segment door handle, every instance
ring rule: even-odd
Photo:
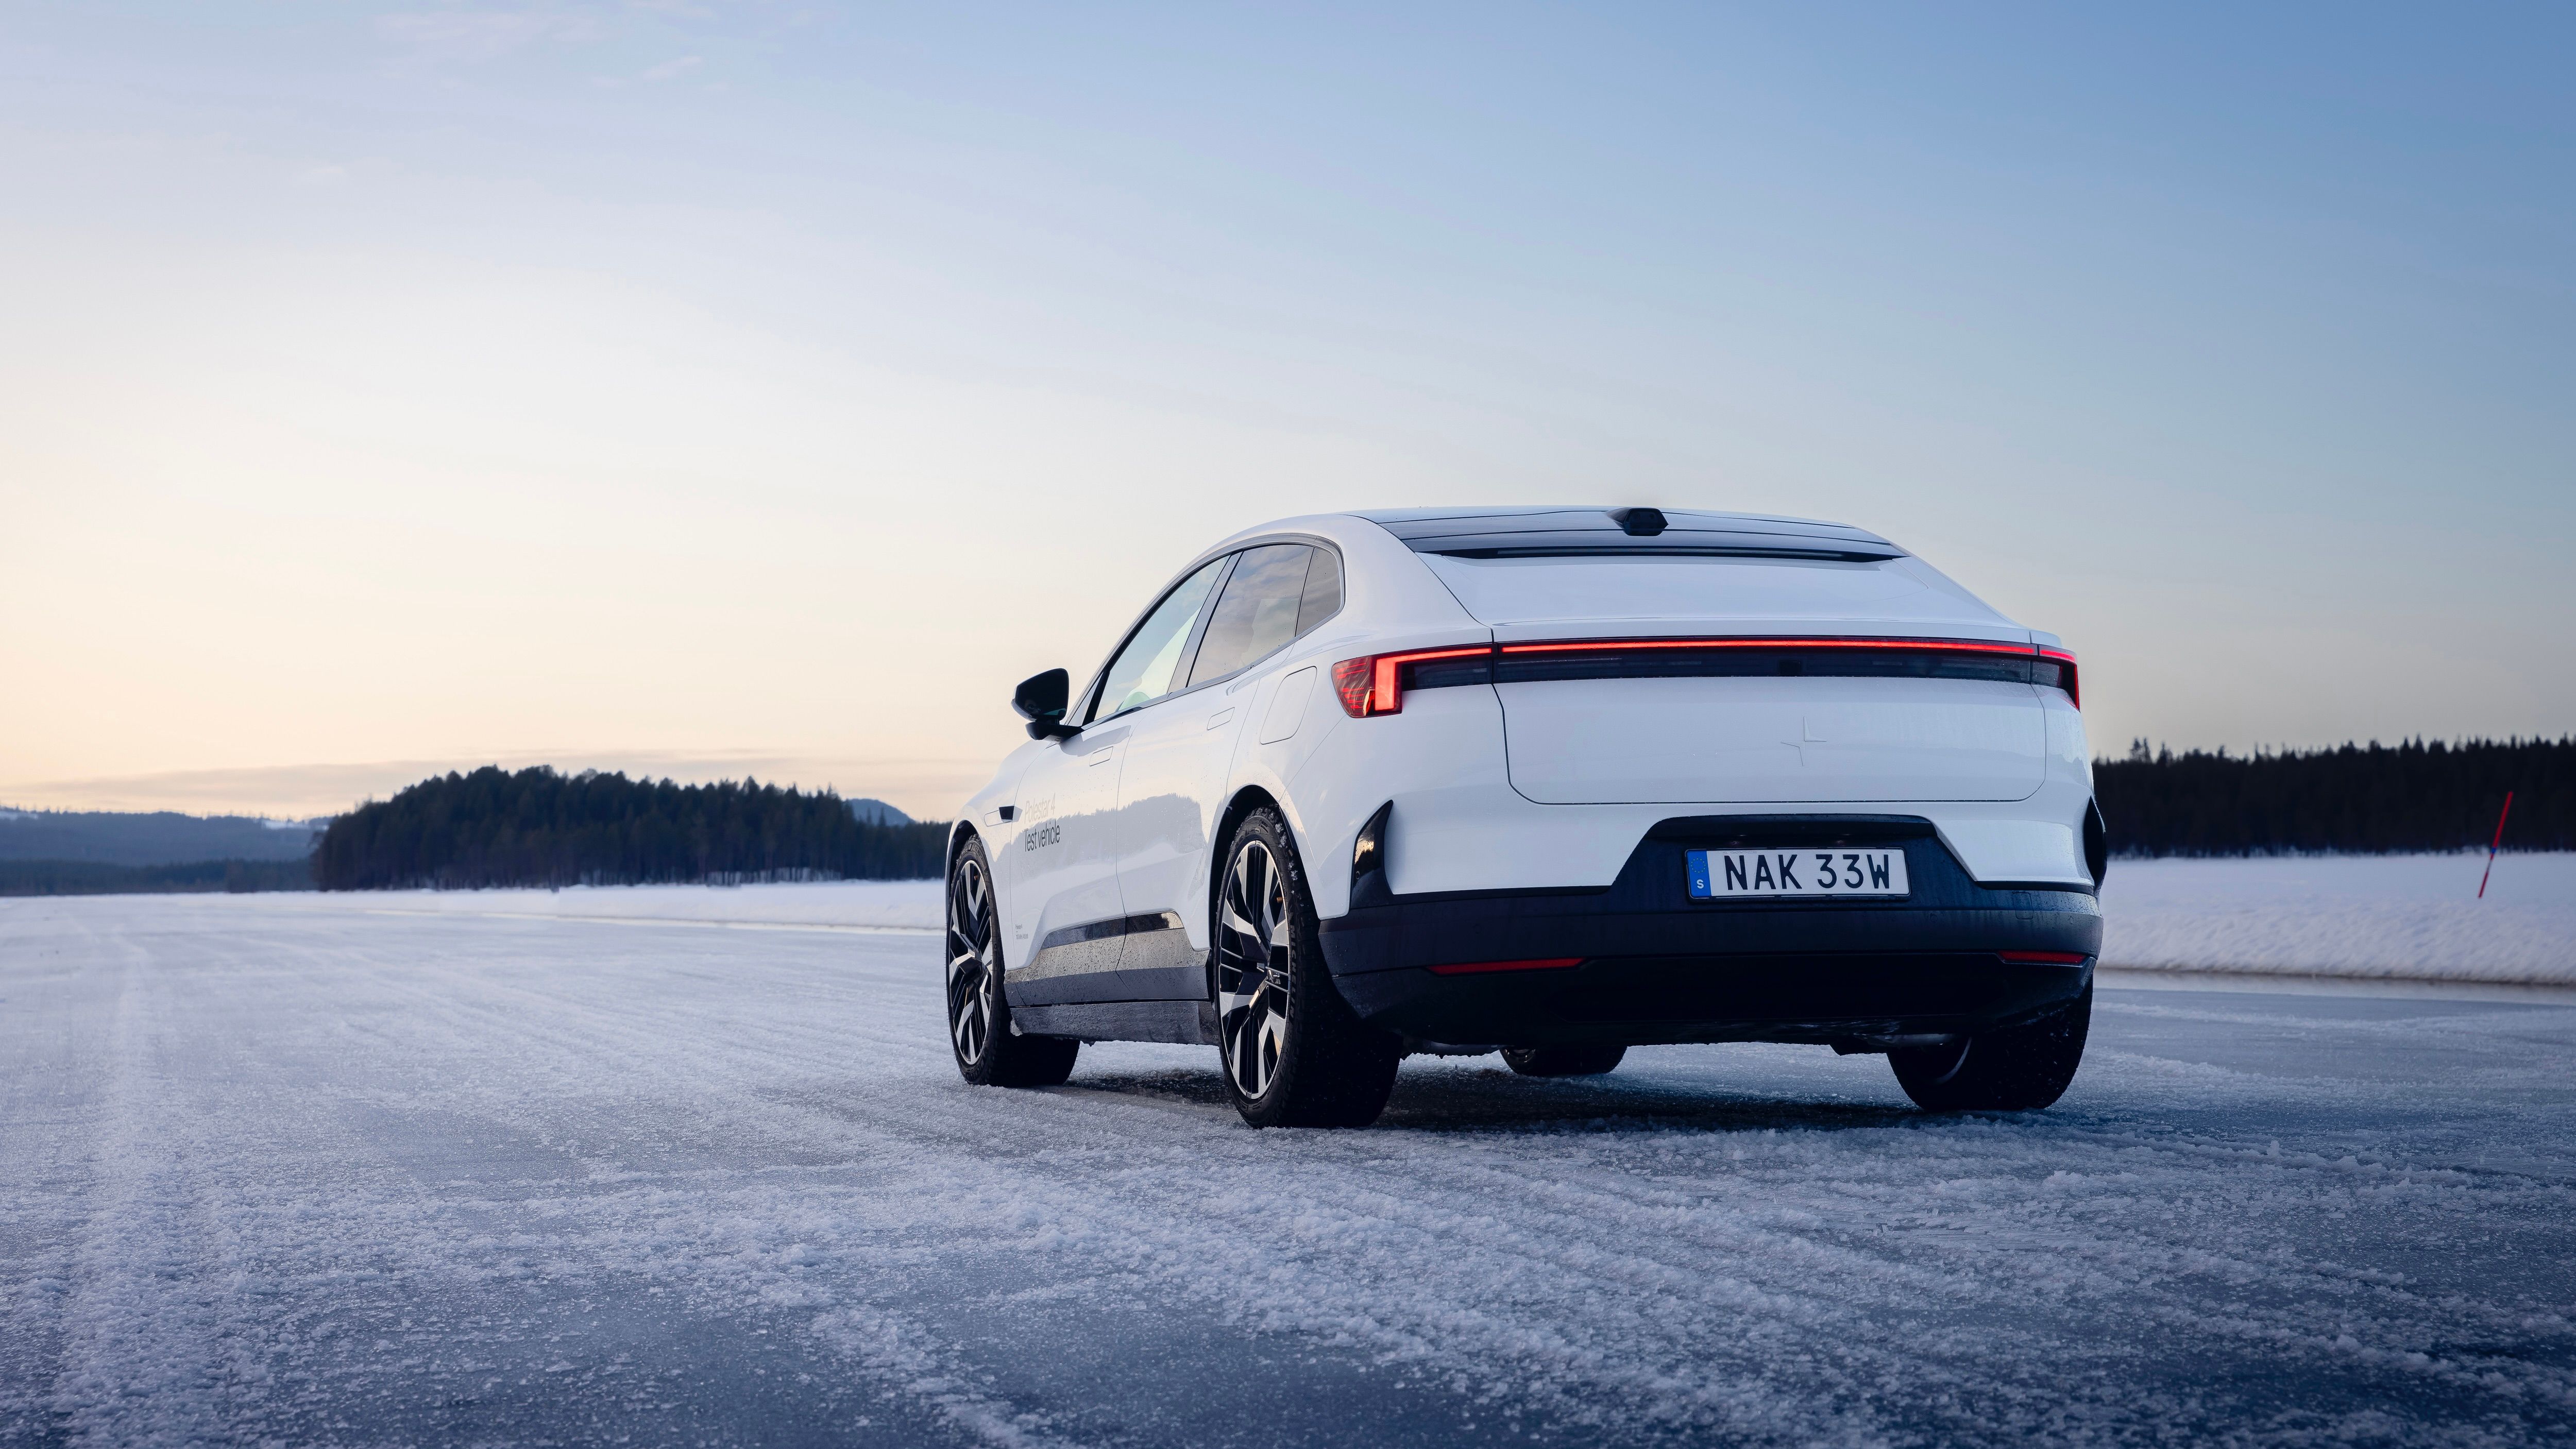
[[[1212,715],[1208,720],[1206,728],[1210,730],[1216,729],[1228,723],[1236,711],[1230,706]]]

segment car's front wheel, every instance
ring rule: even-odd
[[[1963,1037],[1943,1046],[1892,1050],[1888,1055],[1901,1087],[1918,1106],[1930,1111],[2012,1111],[2044,1108],[2054,1103],[2068,1087],[2080,1063],[2089,1029],[2091,986],[2073,1001],[2029,1023]]]
[[[947,893],[945,991],[946,1017],[953,1052],[961,1074],[969,1083],[1010,1087],[1050,1086],[1067,1080],[1079,1052],[1078,1040],[1019,1035],[1013,1030],[1004,991],[1002,946],[988,858],[979,840],[969,839],[952,864]]]
[[[1215,989],[1223,1073],[1231,1099],[1252,1126],[1364,1126],[1378,1118],[1390,1096],[1402,1050],[1398,1038],[1363,1024],[1336,989],[1321,952],[1316,919],[1289,829],[1279,813],[1266,807],[1248,813],[1229,841],[1215,924]]]

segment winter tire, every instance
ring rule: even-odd
[[[2043,1109],[2058,1100],[2072,1080],[2082,1057],[2089,1027],[2091,988],[2089,984],[2075,1001],[2027,1024],[1978,1033],[1942,1047],[1896,1049],[1888,1054],[1899,1083],[1917,1105],[1928,1111],[2013,1111]]]
[[[1568,1077],[1602,1075],[1614,1071],[1622,1061],[1627,1048],[1623,1045],[1561,1047],[1505,1048],[1500,1055],[1515,1074],[1531,1077]]]
[[[989,862],[980,840],[970,838],[953,861],[948,884],[945,944],[945,996],[948,1031],[958,1068],[968,1083],[1009,1087],[1050,1086],[1066,1081],[1081,1046],[1076,1040],[1020,1035],[1014,1032],[1004,991],[1003,957]]]
[[[1362,1023],[1342,998],[1322,957],[1316,919],[1290,832],[1279,813],[1264,806],[1244,817],[1229,842],[1218,890],[1214,967],[1222,1072],[1229,1095],[1251,1126],[1359,1127],[1376,1120],[1389,1099],[1401,1052],[1399,1040]]]

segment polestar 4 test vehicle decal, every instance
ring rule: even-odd
[[[2056,637],[2013,623],[1904,548],[1844,524],[1726,513],[1573,507],[1408,510],[1291,518],[1240,533],[1184,564],[1080,684],[1061,668],[1022,681],[1012,700],[1030,735],[969,804],[950,841],[945,967],[952,1048],[967,1080],[1003,1086],[1062,1082],[1085,1040],[1128,1039],[1214,1046],[1230,1096],[1252,1125],[1364,1125],[1382,1112],[1404,1056],[1499,1051],[1514,1071],[1539,1076],[1610,1072],[1636,1044],[1772,1040],[1887,1055],[1904,1090],[1926,1110],[2045,1108],[2070,1082],[2085,1046],[2106,851],[2081,718],[2078,663]]]

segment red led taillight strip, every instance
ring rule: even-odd
[[[1713,638],[1576,640],[1469,646],[1365,656],[1339,662],[1332,667],[1335,686],[1345,712],[1354,718],[1402,712],[1401,667],[1428,660],[1521,654],[1726,649],[1755,650],[1783,649],[1976,653],[2045,658],[2062,666],[2062,687],[2073,704],[2080,708],[2075,657],[2065,650],[1987,641],[1841,637],[1818,638],[1736,637]]]
[[[1338,662],[1333,669],[1334,684],[1343,708],[1351,717],[1398,713],[1401,709],[1400,669],[1403,665],[1422,661],[1490,655],[1494,651],[1491,645],[1472,646],[1367,656]]]
[[[1776,649],[1817,649],[1867,651],[1902,650],[1953,653],[1993,653],[2028,657],[2035,652],[2032,646],[1976,641],[1836,637],[1830,638],[1730,637],[1695,639],[1638,639],[1542,642],[1498,645],[1501,653],[1568,652],[1619,652],[1645,650]]]
[[[1432,973],[1443,975],[1476,974],[1537,970],[1560,969],[1579,965],[1584,958],[1535,958],[1529,959],[1460,963],[1437,964],[1427,967]]]
[[[2043,951],[2004,951],[1997,953],[2002,961],[2013,964],[2080,965],[2088,958],[2082,953]]]

